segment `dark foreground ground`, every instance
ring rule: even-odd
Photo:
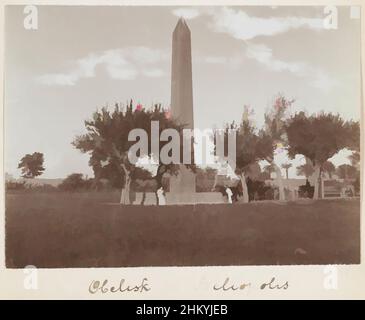
[[[93,195],[60,193],[36,194],[8,194],[6,198],[6,263],[8,268],[19,268],[29,265],[52,268],[71,267],[173,266],[239,265],[314,264],[360,264],[360,200],[306,200],[285,203],[271,202],[260,202],[237,205],[212,205],[149,207],[112,205],[104,202],[115,200],[115,195]]]

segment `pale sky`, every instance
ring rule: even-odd
[[[168,108],[170,99],[171,37],[179,16],[185,17],[191,31],[192,43],[193,72],[194,121],[197,128],[208,128],[241,119],[244,105],[250,105],[254,112],[253,118],[258,127],[262,126],[264,112],[279,91],[296,100],[292,111],[305,110],[311,114],[323,110],[340,114],[344,119],[360,120],[360,20],[349,7],[338,7],[338,27],[334,31],[323,28],[323,7],[88,7],[38,6],[38,30],[25,30],[23,6],[7,6],[5,17],[5,171],[19,177],[18,162],[26,153],[43,152],[45,157],[45,178],[62,178],[76,171],[93,176],[88,163],[89,156],[81,153],[70,144],[75,136],[85,132],[84,123],[98,108],[131,99],[147,107],[157,102]],[[334,158],[335,165],[346,162],[346,152]],[[292,163],[296,166],[302,162],[300,157]],[[295,177],[295,167],[290,172],[290,177]],[[287,161],[283,157],[279,162]]]

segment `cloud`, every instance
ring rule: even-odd
[[[251,59],[253,59],[262,64],[269,69],[275,72],[281,72],[286,71],[294,74],[300,77],[304,77],[308,79],[308,84],[316,88],[326,92],[330,91],[334,87],[338,85],[338,81],[332,78],[328,75],[321,69],[313,67],[307,63],[298,61],[292,62],[288,62],[278,59],[273,56],[272,49],[267,46],[263,44],[254,44],[246,41],[246,56]]]
[[[336,79],[332,78],[328,75],[323,72],[324,71],[319,70],[318,69],[314,78],[310,83],[310,85],[323,91],[327,93],[333,88],[339,85],[339,81]]]
[[[123,80],[132,80],[141,75],[148,77],[160,77],[164,75],[163,70],[154,65],[164,61],[169,57],[166,52],[145,47],[128,47],[128,48],[108,50],[100,53],[93,53],[76,61],[74,69],[64,73],[51,73],[42,75],[37,77],[37,81],[45,85],[54,86],[72,86],[82,79],[95,77],[96,68],[101,65],[112,79]]]
[[[193,19],[200,16],[207,16],[211,18],[210,26],[215,32],[226,33],[237,39],[244,40],[249,40],[259,36],[271,36],[286,32],[292,29],[306,28],[314,30],[324,30],[323,23],[323,19],[319,18],[311,18],[294,16],[278,17],[264,17],[251,16],[244,11],[244,10],[226,7],[218,8],[200,8],[198,9],[192,7],[188,8],[180,8],[172,10],[172,12],[175,16],[182,17],[186,19]],[[272,9],[276,9],[276,7],[272,5]]]
[[[349,156],[353,154],[353,151],[352,151],[345,148],[343,149],[342,149],[336,154],[331,158],[327,160],[331,162],[337,167],[343,164],[351,164],[351,160],[350,162]]]
[[[288,71],[300,75],[304,74],[307,67],[306,63],[300,62],[287,62],[277,59],[273,57],[272,49],[267,46],[263,44],[257,44],[247,43],[246,52],[246,57],[254,59],[264,65],[271,70],[279,72],[282,71]]]
[[[178,17],[182,17],[188,20],[193,19],[201,15],[198,9],[194,8],[179,8],[172,11],[174,15]]]
[[[243,63],[244,59],[244,58],[241,53],[240,55],[236,54],[229,57],[223,56],[213,56],[197,57],[192,60],[200,63],[204,63],[212,65],[221,65],[225,67],[236,68]]]
[[[174,10],[172,14],[193,18],[201,15],[210,16],[211,20],[209,27],[216,32],[225,33],[234,38],[239,40],[243,40],[246,44],[246,56],[251,59],[254,59],[265,66],[270,70],[276,72],[289,72],[300,77],[304,77],[308,79],[308,84],[323,91],[327,92],[338,84],[337,80],[330,77],[322,70],[314,67],[305,62],[298,61],[288,62],[278,59],[273,56],[272,49],[263,44],[253,44],[250,40],[260,36],[273,36],[297,29],[302,28],[319,31],[324,30],[323,25],[323,19],[293,16],[264,18],[255,16],[251,16],[241,9],[223,7],[218,9],[202,9],[198,11],[192,8],[183,8]],[[209,56],[202,59],[205,63],[212,64],[222,64],[236,66],[242,62],[242,58],[234,59],[225,57],[213,56]],[[276,10],[276,7],[271,8]]]
[[[160,69],[156,68],[152,69],[147,69],[143,71],[143,74],[148,77],[154,77],[152,78],[161,77],[166,74],[164,72],[164,71]]]
[[[250,16],[243,10],[235,9],[225,7],[217,10],[205,11],[212,19],[210,26],[215,32],[225,33],[238,40],[243,40],[246,44],[246,56],[251,59],[254,59],[265,66],[270,70],[276,72],[281,72],[286,71],[301,77],[307,77],[309,85],[326,92],[330,90],[338,84],[337,80],[330,77],[322,70],[314,67],[305,62],[297,61],[289,62],[278,59],[273,56],[272,49],[264,44],[255,44],[249,41],[260,36],[272,36],[284,33],[293,29],[305,28],[312,30],[323,30],[323,20],[318,18],[310,18],[293,16],[281,17],[273,17],[265,18]],[[206,63],[226,63],[227,59],[210,57],[206,59]]]
[[[212,64],[226,64],[228,62],[228,58],[227,57],[217,56],[208,56],[203,60],[207,63]]]
[[[75,85],[79,78],[79,75],[76,73],[63,74],[61,73],[57,73],[55,74],[46,74],[42,75],[37,78],[38,82],[39,82],[46,85],[53,86],[59,85],[62,86],[71,86]]]
[[[320,30],[323,29],[323,20],[316,18],[309,18],[292,16],[284,17],[275,17],[265,18],[250,16],[244,11],[225,7],[221,9],[213,11],[211,13],[213,20],[213,24],[210,26],[217,32],[226,33],[237,39],[244,40],[249,40],[259,36],[271,36],[286,32],[292,29],[305,28],[316,30]]]

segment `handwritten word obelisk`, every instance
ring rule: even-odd
[[[172,58],[171,81],[171,114],[174,119],[188,129],[194,129],[193,110],[193,98],[192,75],[191,42],[191,36],[189,28],[184,19],[180,18],[174,30],[172,40]],[[185,166],[181,165],[179,175],[170,179],[170,192],[173,197],[173,202],[182,203],[187,203],[191,202],[195,191],[195,174],[188,170]]]

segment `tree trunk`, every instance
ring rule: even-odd
[[[166,167],[163,165],[159,165],[156,175],[154,178],[156,182],[156,190],[155,194],[156,198],[156,205],[160,205],[159,196],[158,198],[158,193],[157,191],[162,187],[163,187],[162,183],[162,179],[164,174],[166,171]]]
[[[142,200],[141,201],[141,205],[144,205],[146,197],[146,193],[147,192],[143,191]]]
[[[156,189],[155,195],[156,199],[156,204],[158,207],[159,203],[159,199],[158,194]]]
[[[241,186],[242,184],[243,201],[244,203],[248,203],[249,201],[248,189],[245,175],[243,174],[240,175]]]
[[[130,204],[130,185],[131,183],[130,172],[126,171],[125,176],[125,182],[123,190],[122,188],[120,203],[122,204],[126,204],[126,205]]]
[[[93,169],[94,174],[94,178],[92,184],[92,188],[97,191],[99,191],[101,176],[101,168],[97,166],[94,166]]]
[[[125,194],[125,187],[123,187],[121,191],[120,204],[124,204]]]
[[[275,170],[276,176],[276,180],[278,185],[279,191],[279,200],[281,201],[285,201],[285,196],[283,183],[282,174],[280,168],[274,162],[273,165]]]
[[[320,190],[321,178],[321,172],[320,165],[316,164],[314,167],[314,169],[315,169],[313,174],[314,176],[314,190],[313,199],[317,199],[321,198]]]
[[[214,192],[216,191],[216,187],[218,182],[218,169],[215,174],[214,183],[212,188],[211,191]]]

